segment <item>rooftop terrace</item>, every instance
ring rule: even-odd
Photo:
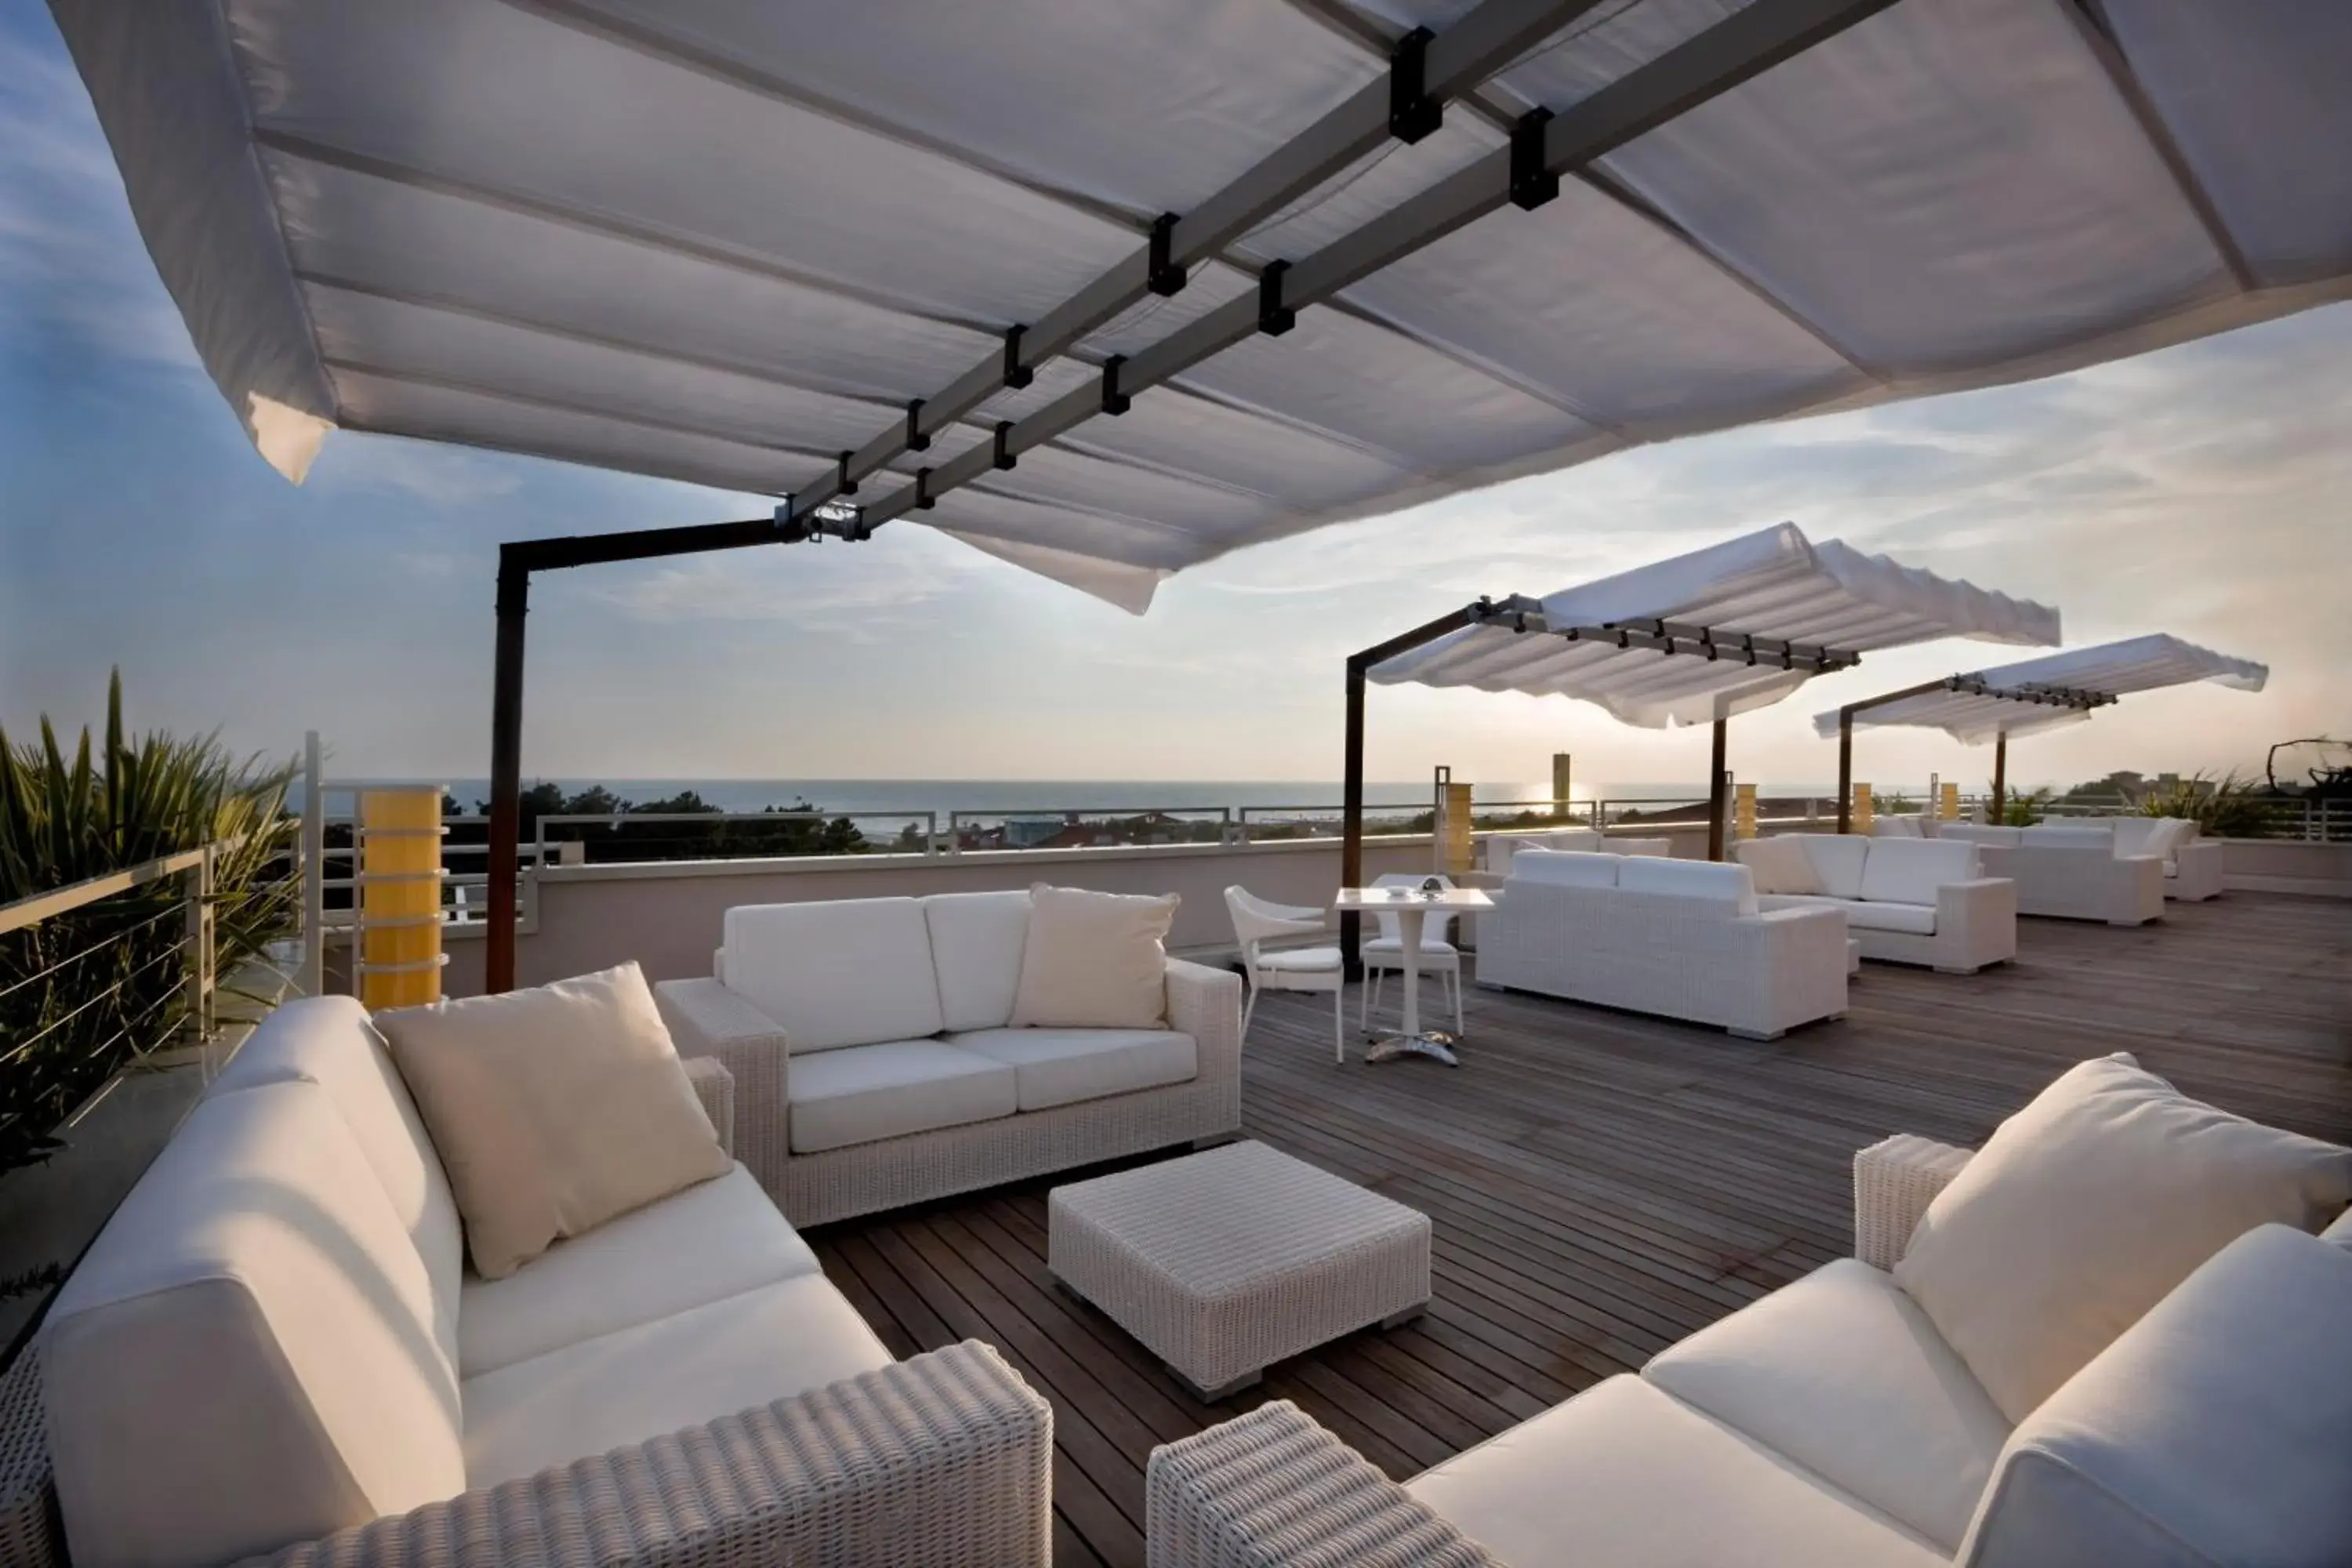
[[[2125,1049],[2189,1093],[2251,1117],[2338,1142],[2352,1142],[2352,910],[2340,901],[2240,891],[2213,903],[2170,903],[2163,922],[2130,931],[2042,919],[2021,922],[2019,960],[1966,979],[1874,963],[1855,978],[1850,1016],[1762,1045],[1661,1020],[1474,988],[1462,1067],[1331,1065],[1324,1000],[1270,993],[1258,1009],[1244,1061],[1246,1132],[1428,1213],[1434,1222],[1435,1296],[1426,1318],[1389,1333],[1359,1334],[1271,1369],[1262,1385],[1218,1405],[1200,1404],[1107,1318],[1055,1288],[1045,1269],[1045,1192],[1068,1174],[813,1231],[827,1271],[899,1356],[974,1336],[994,1343],[1055,1405],[1056,1563],[1141,1563],[1142,1469],[1151,1447],[1274,1397],[1293,1400],[1393,1476],[1407,1477],[1647,1356],[1851,1247],[1849,1163],[1853,1151],[1897,1130],[1972,1145],[2073,1061]]]

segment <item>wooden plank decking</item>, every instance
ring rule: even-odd
[[[811,1232],[827,1270],[898,1355],[973,1336],[995,1344],[1056,1409],[1056,1563],[1141,1563],[1142,1467],[1151,1447],[1274,1396],[1292,1399],[1399,1479],[1535,1414],[1850,1248],[1850,1155],[1895,1130],[1971,1144],[2072,1061],[2124,1048],[2191,1093],[2260,1121],[2352,1142],[2352,904],[2241,892],[2205,905],[2171,905],[2160,925],[2129,931],[2051,921],[2021,921],[2019,962],[1968,979],[1872,963],[1854,983],[1851,1016],[1762,1045],[1658,1020],[1473,988],[1464,1066],[1331,1064],[1326,1003],[1269,994],[1244,1053],[1244,1131],[1432,1215],[1436,1296],[1427,1317],[1397,1331],[1360,1333],[1271,1370],[1261,1387],[1217,1406],[1200,1404],[1107,1319],[1058,1289],[1045,1275],[1045,1190],[1067,1175]]]

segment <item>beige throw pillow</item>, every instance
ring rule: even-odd
[[[1032,908],[1020,981],[1010,1022],[1013,1026],[1159,1028],[1166,1023],[1164,940],[1180,900],[1175,897],[1116,895],[1037,884],[1031,889]]]
[[[1821,895],[1826,891],[1797,837],[1784,835],[1743,841],[1737,846],[1737,860],[1749,869],[1758,895],[1779,894]]]
[[[637,964],[634,963],[530,990],[376,1013],[373,1021],[387,1041],[448,1174],[476,1272],[487,1279],[503,1278],[544,1251],[550,1245],[732,1168],[688,1079]]]
[[[2352,1150],[2263,1126],[2187,1098],[2125,1054],[2079,1063],[2000,1126],[1927,1209],[1894,1273],[2011,1420],[2018,1423],[2209,1258],[2247,1231],[2272,1222],[2315,1232],[2352,1197]]]

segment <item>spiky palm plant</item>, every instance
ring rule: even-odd
[[[2201,772],[2144,794],[2136,804],[2138,813],[2150,816],[2188,818],[2198,823],[2200,836],[2210,837],[2263,837],[2273,832],[2280,807],[2253,779],[2242,777],[2233,769],[2215,780]]]
[[[104,735],[96,744],[87,727],[68,753],[45,715],[37,742],[16,744],[0,729],[0,905],[210,844],[228,846],[216,854],[212,879],[216,971],[224,974],[288,929],[299,889],[282,870],[295,825],[282,805],[295,768],[230,757],[215,737],[125,736],[119,671],[110,680]],[[50,1146],[49,1131],[114,1072],[171,1039],[183,1022],[187,967],[184,879],[171,877],[0,936],[0,1170],[40,1157]]]

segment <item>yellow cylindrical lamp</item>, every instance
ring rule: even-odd
[[[441,998],[442,942],[442,796],[440,786],[367,788],[360,792],[360,886],[357,973],[359,997],[368,1010],[434,1003]]]
[[[1734,823],[1735,837],[1744,840],[1756,838],[1758,832],[1758,804],[1757,786],[1753,784],[1738,784],[1735,791]]]
[[[1853,786],[1852,829],[1855,834],[1869,835],[1873,829],[1873,807],[1872,786],[1866,783],[1855,783]]]
[[[1959,787],[1957,782],[1947,782],[1942,784],[1937,812],[1939,821],[1958,821],[1959,816]]]
[[[1439,869],[1444,874],[1458,876],[1471,869],[1473,854],[1473,820],[1472,784],[1453,782],[1449,779],[1440,783]]]

